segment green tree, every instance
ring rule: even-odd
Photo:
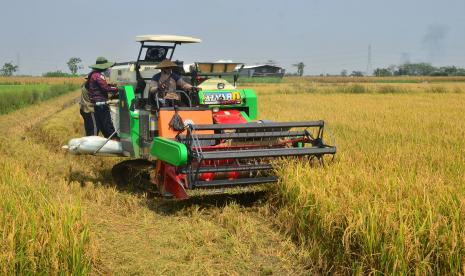
[[[82,66],[78,65],[83,61],[80,58],[76,57],[71,57],[68,61],[67,63],[68,67],[71,72],[71,74],[75,75],[79,69],[82,69]]]
[[[426,63],[406,63],[399,66],[399,71],[398,69],[397,75],[401,75],[420,76],[425,76],[429,75],[434,72],[437,69],[430,64]]]
[[[463,68],[458,68],[456,72],[455,71],[454,76],[465,76],[465,69]]]
[[[363,72],[361,71],[351,71],[353,72],[349,75],[352,76],[357,77],[361,77],[363,76]]]
[[[340,74],[341,76],[346,77],[348,75],[348,71],[345,69],[343,69]]]
[[[296,64],[293,64],[294,67],[297,67],[297,73],[299,76],[303,76],[304,72],[304,70],[305,64],[302,62],[300,62]]]
[[[439,70],[440,72],[444,72],[446,76],[452,76],[457,75],[457,71],[458,72],[460,68],[458,68],[455,66],[443,66],[445,67],[440,67]]]
[[[58,70],[56,71],[52,71],[44,73],[42,76],[47,77],[72,77],[72,75],[68,73],[64,72],[60,71],[62,70]]]
[[[19,67],[18,66],[13,64],[12,62],[8,62],[3,65],[2,69],[0,69],[0,75],[5,76],[12,76],[14,72],[16,72],[17,71]]]
[[[382,77],[387,76],[392,76],[392,72],[387,68],[376,68],[374,71],[374,76]]]
[[[386,68],[378,68],[374,71],[375,76],[390,76],[394,75],[397,76],[401,75],[416,76],[465,76],[465,68],[462,68],[454,66],[449,66],[435,67],[430,64],[426,63],[405,63],[399,66],[391,65]]]

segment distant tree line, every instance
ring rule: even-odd
[[[69,77],[78,76],[77,74],[78,70],[82,69],[83,67],[79,64],[82,62],[81,58],[75,57],[71,57],[66,64],[67,64],[69,69],[71,73],[62,72],[61,70],[53,71],[44,73],[43,76],[48,77]],[[13,64],[13,62],[6,62],[0,69],[0,76],[11,76],[16,72],[20,69],[19,68],[18,65]]]
[[[406,63],[399,65],[391,65],[385,68],[376,68],[373,73],[373,76],[377,76],[381,77],[388,76],[465,76],[465,68],[462,68],[454,66],[446,66],[436,67],[428,63]],[[338,76],[348,77],[346,76],[359,77],[367,75],[365,72],[355,70],[349,73],[345,68]],[[303,76],[305,64],[301,62],[292,65],[297,68],[297,73],[286,73],[286,75],[291,76]],[[320,76],[336,76],[338,75],[324,74],[320,74]]]
[[[392,65],[386,68],[376,68],[373,73],[374,76],[404,76],[402,75],[411,76],[465,76],[465,68],[461,68],[454,66],[449,66],[435,67],[428,63],[406,63],[401,65],[396,66]]]
[[[42,76],[47,77],[70,77],[77,76],[69,73],[63,72],[60,70],[56,70],[58,71],[53,71],[47,72],[43,74],[42,75]]]
[[[53,71],[44,73],[43,76],[46,77],[74,77],[78,76],[77,74],[78,70],[82,69],[83,67],[79,64],[82,62],[81,58],[77,57],[71,57],[66,64],[67,64],[68,67],[71,73],[62,72],[61,70]]]

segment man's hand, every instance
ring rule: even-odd
[[[117,93],[113,94],[112,93],[109,97],[109,99],[118,99],[119,98],[119,94]]]
[[[178,101],[180,100],[180,96],[175,92],[170,92],[166,93],[166,94],[164,98],[166,100],[178,100]]]

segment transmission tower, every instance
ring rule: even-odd
[[[20,60],[20,54],[21,53],[17,52],[16,57],[16,64],[18,67],[18,69],[16,73],[19,74],[20,69],[21,71]]]
[[[372,52],[371,43],[368,47],[368,56],[367,65],[366,74],[367,76],[371,76],[373,72],[372,65]]]

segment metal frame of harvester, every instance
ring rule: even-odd
[[[145,94],[147,79],[140,76],[140,65],[157,62],[166,57],[171,59],[176,46],[185,43],[197,43],[200,39],[177,36],[141,36],[137,38],[141,45],[136,64],[137,85],[123,85],[119,95],[119,129],[124,156],[149,160],[154,160],[155,164],[152,180],[162,195],[171,196],[177,199],[187,199],[189,190],[202,189],[240,187],[254,184],[276,182],[277,178],[273,174],[273,160],[282,157],[306,157],[323,162],[323,156],[336,154],[336,147],[324,143],[324,121],[286,122],[273,122],[257,121],[257,97],[252,89],[237,89],[235,83],[238,77],[237,64],[219,63],[195,63],[190,73],[182,72],[183,76],[202,89],[198,94],[181,93],[184,101],[191,106],[183,107],[177,106],[161,107],[157,99],[154,103]],[[184,129],[174,130],[168,126],[175,113],[183,119]],[[233,85],[226,81],[224,76],[233,76]],[[161,42],[172,46],[160,46]]]

